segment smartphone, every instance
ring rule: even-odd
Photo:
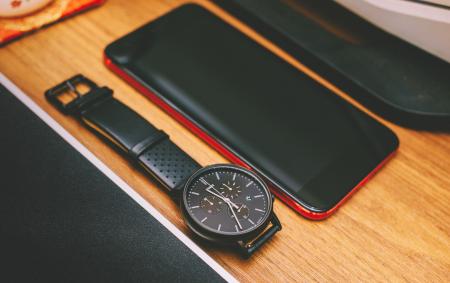
[[[398,139],[392,131],[353,106],[204,8],[194,4],[186,4],[126,35],[107,46],[105,53],[106,65],[233,162],[254,170],[270,184],[275,195],[301,214],[310,219],[323,219],[331,214],[354,192],[389,159],[398,147]]]

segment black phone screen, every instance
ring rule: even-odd
[[[397,148],[398,141],[394,133],[248,37],[200,6],[191,4],[182,6],[110,44],[105,51],[107,58],[127,74],[150,90],[249,165],[307,210],[317,213],[323,213],[333,208]]]

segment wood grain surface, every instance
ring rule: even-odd
[[[275,204],[275,210],[283,225],[283,230],[268,244],[250,260],[243,260],[233,253],[200,245],[231,273],[244,282],[305,281],[377,281],[450,282],[450,134],[421,132],[399,127],[374,115],[303,65],[296,61],[212,4],[199,0],[200,3],[303,71],[394,130],[400,140],[400,151],[383,169],[330,218],[318,222],[305,219],[278,200]],[[82,73],[102,85],[107,85],[115,90],[115,96],[169,134],[174,141],[203,165],[225,162],[224,158],[111,72],[102,63],[102,51],[108,43],[180,5],[186,1],[158,1],[138,0],[132,1],[108,0],[103,6],[46,28],[12,43],[0,49],[0,70],[28,94],[35,101],[149,202],[185,233],[192,236],[184,224],[179,210],[165,192],[132,167],[129,163],[74,120],[59,113],[45,101],[43,93],[47,88],[77,73]]]

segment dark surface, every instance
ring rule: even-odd
[[[216,273],[155,219],[136,203],[117,186],[14,97],[0,86],[0,127],[2,131],[0,137],[1,174],[0,183],[1,190],[0,205],[0,281],[5,282],[191,282],[222,281],[221,277]]]
[[[205,10],[194,5],[185,5],[109,45],[105,52],[114,64],[118,65],[213,137],[220,141],[238,156],[308,209],[317,212],[325,212],[332,208],[398,146],[398,140],[391,131],[320,85],[275,55]]]
[[[213,0],[218,4],[282,48],[301,62],[333,83],[373,111],[398,124],[413,128],[446,131],[450,131],[450,81],[447,76],[450,72],[450,64],[402,40],[379,29],[332,1],[300,0]]]

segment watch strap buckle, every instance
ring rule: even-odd
[[[69,79],[64,81],[57,85],[47,90],[45,93],[45,98],[61,112],[66,115],[70,115],[81,112],[86,106],[90,105],[106,98],[112,97],[113,91],[106,87],[99,87],[92,81],[80,74],[78,74]],[[75,97],[67,102],[63,102],[60,97],[65,94],[70,94]],[[88,89],[82,94],[79,88],[82,85]]]

